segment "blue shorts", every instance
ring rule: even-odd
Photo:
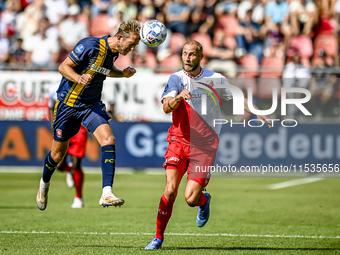
[[[108,120],[110,119],[105,106],[102,102],[95,104],[88,108],[77,108],[71,107],[63,103],[58,100],[56,104],[54,109],[53,130],[53,136],[55,141],[63,142],[68,140],[72,137],[77,134],[80,128],[81,124],[90,132],[93,133],[96,129],[98,127],[103,124],[108,124]]]

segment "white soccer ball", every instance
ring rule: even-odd
[[[141,41],[150,47],[156,47],[160,45],[160,44],[164,42],[167,36],[167,30],[164,24],[157,20],[150,20],[148,21],[142,25],[140,32]]]

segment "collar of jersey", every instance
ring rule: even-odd
[[[196,76],[195,77],[191,75],[184,70],[183,71],[189,78],[194,79],[196,80],[200,78],[204,71],[204,69],[202,66],[201,69],[200,73]]]

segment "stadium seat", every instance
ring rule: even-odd
[[[338,53],[338,48],[339,48],[337,40],[335,36],[331,34],[320,34],[315,38],[314,45],[314,56],[317,56],[320,50],[323,50],[327,56],[335,57]]]
[[[144,57],[144,63],[141,56],[136,56],[134,60],[134,65],[137,67],[145,67],[149,68],[153,70],[156,68],[157,64],[157,62],[155,54],[151,52],[147,51]]]
[[[226,36],[235,36],[237,32],[238,26],[238,20],[234,17],[230,15],[225,14],[221,16],[220,16],[218,20],[220,26],[224,29]]]
[[[98,15],[97,15],[92,18],[91,17],[90,31],[90,35],[94,37],[101,37],[110,34],[109,17],[107,14],[100,14]]]
[[[226,36],[224,41],[224,45],[228,48],[231,49],[235,49],[237,48],[237,44],[235,36]]]
[[[253,97],[256,97],[258,92],[256,80],[256,78],[245,78],[244,76],[240,76],[236,78],[235,85],[239,87],[239,88],[243,90],[245,96],[248,97],[248,88],[252,88],[252,93]]]
[[[262,69],[260,75],[260,77],[273,78],[278,78],[282,76],[282,72],[284,67],[284,61],[282,58],[274,57],[263,57],[262,60],[262,64],[261,62]]]
[[[257,76],[258,74],[258,69],[259,65],[258,60],[256,56],[252,54],[247,54],[238,59],[240,66],[241,64],[242,71],[241,69],[240,75],[241,77],[248,78],[252,77],[253,78]]]
[[[313,54],[313,47],[311,38],[305,35],[301,35],[291,38],[287,54],[288,57],[293,57],[294,55],[294,50],[292,49],[297,49],[299,53],[302,58],[307,58],[309,59]]]
[[[123,55],[119,55],[119,56],[115,63],[114,64],[116,68],[117,66],[117,68],[122,70],[123,69],[127,67],[132,66],[132,64],[131,53],[125,56]]]
[[[318,56],[314,56],[312,60],[311,66],[315,67],[319,66],[322,61],[322,57]],[[334,59],[332,57],[328,57],[326,56],[324,60],[326,62],[323,64],[327,64],[329,66],[333,66],[334,64]]]
[[[171,37],[170,38],[170,45],[169,47],[172,52],[175,53],[179,54],[181,51],[183,46],[186,42],[186,39],[184,35],[180,33],[172,33]]]
[[[273,88],[277,88],[278,90],[278,98],[281,94],[281,79],[279,78],[265,78],[261,77],[258,81],[258,94],[257,92],[258,98],[265,99],[270,99],[272,98],[272,94]]]
[[[181,62],[181,58],[178,54],[174,54],[172,55],[167,57],[163,60],[160,63],[158,70],[156,70],[157,72],[166,73],[173,73],[177,70],[181,68],[182,64]]]
[[[200,42],[203,47],[203,52],[205,56],[209,56],[212,46],[212,42],[210,36],[208,34],[198,33],[193,33],[191,37],[192,40],[196,40],[196,41]]]

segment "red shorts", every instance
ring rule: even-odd
[[[85,154],[86,143],[87,137],[87,129],[82,126],[81,126],[78,133],[69,140],[69,145],[67,153],[71,155],[75,156],[79,158],[83,158]]]
[[[176,170],[180,172],[182,176],[183,176],[187,169],[188,171],[188,180],[192,180],[198,183],[204,187],[206,187],[210,180],[210,172],[208,166],[213,166],[215,161],[216,155],[217,150],[209,151],[194,147],[191,147],[188,145],[174,141],[168,145],[165,155],[166,162],[162,165],[166,169],[172,169]]]

